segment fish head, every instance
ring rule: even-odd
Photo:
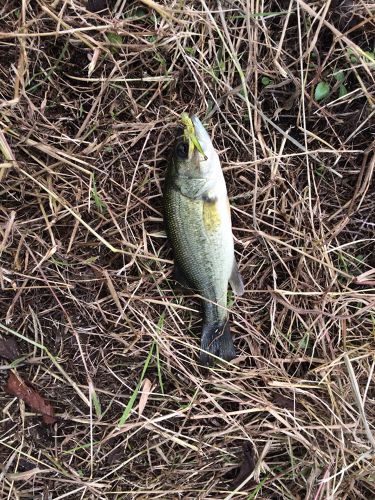
[[[173,153],[173,157],[176,174],[180,176],[194,179],[195,178],[201,179],[214,177],[216,172],[221,170],[218,154],[215,150],[210,137],[207,131],[197,116],[193,115],[190,118],[194,128],[195,136],[201,148],[201,152],[195,147],[191,147],[188,140],[184,134],[180,134],[175,146]]]

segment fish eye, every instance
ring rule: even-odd
[[[176,147],[176,154],[179,160],[185,160],[188,158],[189,150],[189,146],[187,142],[184,142],[182,141],[178,143]]]

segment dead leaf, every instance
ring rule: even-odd
[[[0,255],[4,250],[7,246],[7,241],[12,230],[14,223],[16,215],[16,211],[11,211],[11,212],[9,216],[7,224],[6,224],[4,233],[3,240],[0,244]]]
[[[9,481],[27,481],[29,480],[35,476],[42,473],[49,473],[51,469],[41,469],[37,467],[27,471],[15,473],[7,473],[6,476]]]
[[[17,375],[16,376],[11,370],[4,390],[9,394],[15,396],[24,401],[37,413],[42,414],[42,417],[45,424],[54,424],[56,420],[52,406],[44,400],[44,398],[38,394],[35,390],[30,387]]]
[[[8,360],[12,361],[20,356],[20,355],[17,343],[13,337],[6,337],[8,338],[0,339],[0,357],[2,357]]]
[[[139,403],[138,412],[139,416],[141,416],[142,415],[147,402],[148,398],[150,394],[152,385],[151,381],[147,378],[145,378],[143,384],[142,390]]]
[[[96,67],[97,62],[100,54],[100,50],[97,46],[94,51],[91,58],[91,61],[88,67],[88,77],[90,77],[94,71]]]
[[[276,406],[292,411],[297,411],[303,409],[302,405],[297,401],[293,399],[284,396],[284,395],[280,394],[276,394],[273,399],[272,401]]]
[[[244,455],[240,470],[237,476],[233,481],[231,485],[231,489],[235,489],[243,483],[250,475],[254,471],[255,465],[254,449],[251,443],[246,442],[243,447],[243,453]]]

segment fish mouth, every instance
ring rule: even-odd
[[[191,119],[194,126],[196,136],[206,158],[207,159],[210,155],[211,150],[212,152],[213,146],[209,135],[202,123],[197,116],[193,115],[192,114]]]

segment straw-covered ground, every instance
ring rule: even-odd
[[[153,498],[364,499],[375,498],[375,419],[374,366],[375,291],[374,76],[374,3],[358,0],[306,2],[302,0],[159,1],[9,0],[0,5],[0,402],[0,497],[6,499]],[[231,203],[236,253],[247,291],[242,298],[230,298],[232,331],[238,356],[233,362],[205,371],[197,365],[201,319],[199,298],[175,287],[171,249],[165,237],[162,215],[162,191],[167,159],[182,111],[195,112],[206,124],[221,158]]]

